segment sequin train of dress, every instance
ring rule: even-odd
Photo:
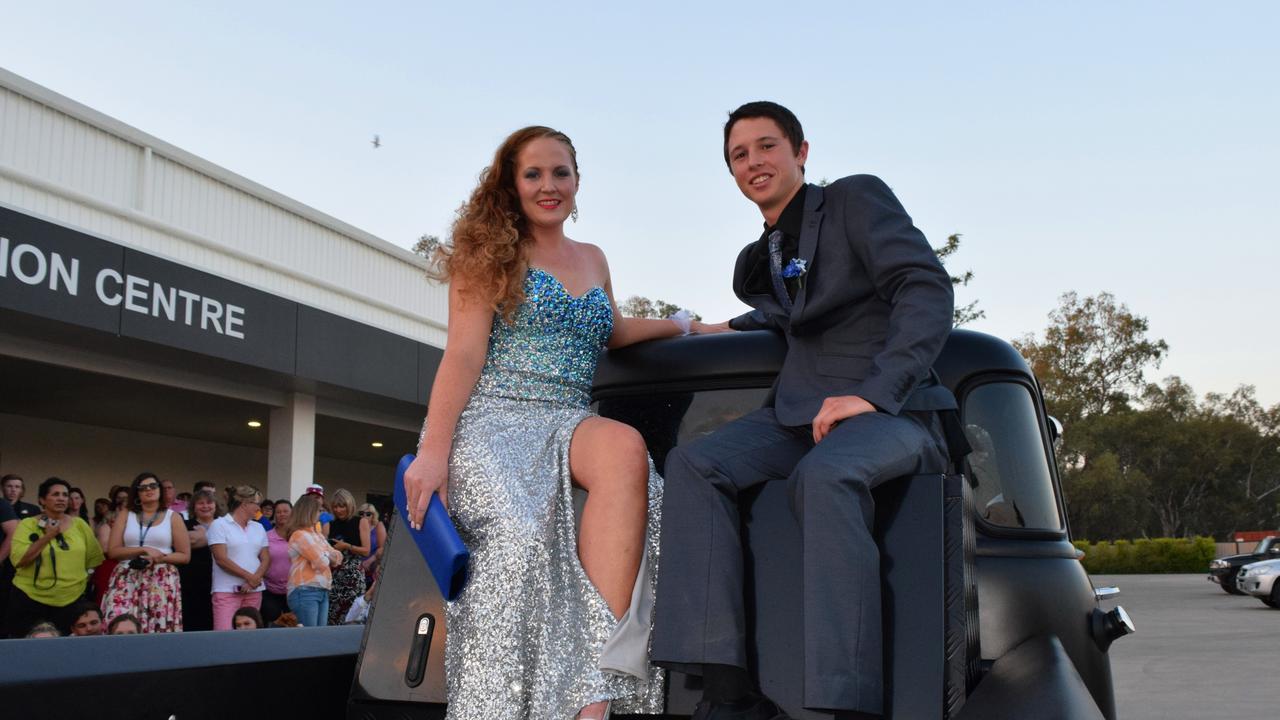
[[[526,297],[510,325],[494,317],[485,365],[457,425],[450,462],[449,505],[455,523],[472,554],[471,579],[461,596],[447,607],[446,664],[449,720],[527,718],[531,720],[567,720],[588,703],[613,698],[614,713],[662,713],[663,673],[648,664],[648,634],[656,576],[662,483],[650,460],[646,550],[629,613],[617,622],[599,592],[589,581],[578,558],[569,457],[570,440],[577,425],[589,416],[590,390],[598,356],[613,329],[612,310],[606,293],[597,287],[575,299],[550,273],[530,267],[524,288]],[[603,652],[608,668],[630,667],[628,673],[600,670]]]

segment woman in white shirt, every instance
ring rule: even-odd
[[[265,587],[264,578],[270,563],[269,542],[265,528],[253,519],[261,507],[262,493],[254,487],[245,485],[236,488],[230,499],[230,512],[212,523],[207,533],[207,541],[213,557],[212,588],[213,630],[231,630],[235,611],[243,607],[260,608]]]

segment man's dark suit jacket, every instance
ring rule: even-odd
[[[739,255],[734,274],[734,292],[754,310],[729,321],[734,330],[773,329],[784,332],[789,350],[775,384],[772,401],[779,422],[791,427],[810,423],[828,396],[859,395],[882,411],[895,415],[904,410],[954,410],[955,399],[930,370],[951,330],[954,300],[951,280],[928,243],[884,181],[869,175],[854,175],[822,187],[810,185],[800,190],[806,193],[798,252],[808,266],[788,315],[772,292],[768,266],[758,267],[767,253],[753,253],[750,244]]]

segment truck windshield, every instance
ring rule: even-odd
[[[974,499],[977,515],[989,524],[1003,527],[1061,531],[1062,525],[1054,492],[1052,477],[1039,419],[1030,389],[1020,382],[988,382],[968,392],[963,400],[963,419],[966,435],[973,449],[968,459],[968,472],[975,485]]]

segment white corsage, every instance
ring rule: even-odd
[[[693,319],[691,314],[686,309],[682,309],[669,317],[668,319],[677,325],[683,335],[688,335],[692,332],[691,328]]]

